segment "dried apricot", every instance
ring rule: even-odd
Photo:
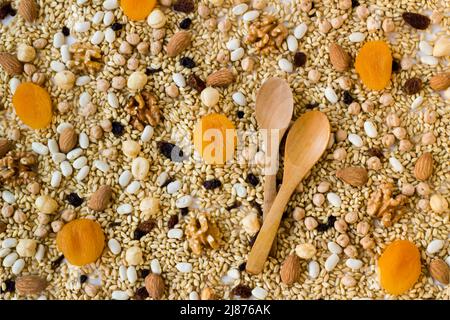
[[[223,164],[232,159],[234,155],[234,151],[237,143],[237,137],[236,130],[233,124],[225,115],[219,114],[210,114],[201,118],[194,128],[194,145],[196,149],[207,164]]]
[[[93,220],[87,219],[78,219],[72,221],[65,225],[58,233],[56,239],[56,243],[59,250],[63,253],[65,257],[72,265],[81,266],[95,262],[101,255],[103,251],[105,243],[105,236],[99,224]]]
[[[126,16],[132,21],[138,21],[146,19],[151,12],[154,8],[156,4],[156,0],[121,0],[120,5]]]
[[[396,240],[387,246],[378,261],[378,267],[381,286],[389,293],[393,295],[399,295],[412,288],[419,278],[421,271],[421,264],[419,251],[415,244],[406,240]]]
[[[389,84],[392,71],[392,64],[393,60],[390,48],[386,42],[378,40],[380,41],[370,41],[364,44],[357,56],[355,62],[355,68],[365,86],[372,90],[382,90]]]
[[[47,90],[31,82],[24,82],[19,85],[13,96],[12,101],[16,114],[24,124],[34,129],[41,129],[46,127],[51,123],[52,117],[52,104],[50,96]]]

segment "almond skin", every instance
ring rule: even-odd
[[[291,285],[295,283],[299,278],[300,274],[300,259],[294,254],[290,254],[283,263],[280,270],[280,274],[282,282],[287,285]]]
[[[165,289],[165,284],[163,279],[160,275],[154,274],[150,274],[146,276],[145,281],[145,286],[148,293],[151,298],[159,300],[163,297]]]
[[[440,259],[435,259],[430,263],[429,267],[429,271],[432,278],[441,283],[445,285],[448,285],[450,281],[450,274],[449,276],[450,271],[448,266],[446,262]]]
[[[448,73],[441,73],[434,76],[429,80],[430,87],[435,91],[442,91],[447,89],[450,85],[450,72],[446,72]]]
[[[206,81],[208,86],[211,86],[224,87],[234,82],[235,78],[231,70],[224,68],[213,73],[208,76]]]
[[[167,53],[169,57],[174,57],[176,56],[189,47],[191,43],[191,35],[189,32],[185,31],[180,31],[176,33],[175,33],[169,41],[167,47]]]
[[[368,180],[368,174],[366,169],[362,167],[347,167],[349,168],[345,168],[337,170],[336,175],[338,178],[347,183],[353,186],[358,187],[362,186],[366,184]]]
[[[329,51],[330,61],[334,68],[338,71],[343,72],[341,71],[346,71],[350,66],[351,62],[351,58],[350,56],[342,47],[335,43],[332,43],[329,47]]]
[[[96,211],[104,211],[108,206],[111,200],[112,196],[112,189],[110,186],[104,185],[99,188],[98,188],[96,192],[92,194],[88,202],[88,207],[93,210]]]
[[[416,162],[414,170],[414,174],[416,178],[417,179],[421,181],[427,180],[432,174],[433,172],[433,157],[431,153],[426,152],[420,156]]]
[[[28,22],[34,22],[38,17],[39,12],[36,0],[21,0],[18,7],[18,13]]]
[[[44,290],[47,286],[47,281],[44,279],[36,275],[29,275],[27,276],[21,276],[16,279],[15,287],[17,292],[21,295],[33,295],[38,294]]]
[[[0,64],[6,72],[10,75],[18,75],[22,73],[23,71],[23,63],[18,60],[17,57],[9,53],[1,52],[0,55]]]
[[[12,146],[10,141],[4,138],[0,138],[0,157],[2,157],[4,156],[11,150]]]
[[[61,133],[59,139],[59,147],[61,152],[66,153],[70,152],[77,144],[78,140],[78,135],[73,128],[70,127],[65,129]]]

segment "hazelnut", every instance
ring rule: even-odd
[[[102,92],[106,92],[109,88],[110,87],[110,83],[107,80],[103,79],[98,79],[96,83],[97,90]]]
[[[311,231],[318,227],[318,223],[315,218],[311,217],[307,217],[305,220],[305,226],[307,230]]]
[[[126,262],[131,266],[135,266],[141,264],[143,261],[143,257],[142,250],[138,247],[131,247],[127,249],[125,257]]]
[[[21,134],[20,129],[16,128],[11,128],[13,129],[8,130],[8,134],[7,135],[9,139],[13,141],[17,141],[20,140]]]
[[[348,212],[345,216],[344,219],[348,224],[352,224],[356,222],[358,219],[359,218],[357,212],[353,211],[352,212]]]
[[[311,259],[316,253],[317,250],[313,244],[306,243],[304,244],[300,244],[296,246],[295,251],[296,255],[301,258],[307,260]]]
[[[14,213],[13,219],[16,223],[20,224],[25,222],[28,218],[25,213],[21,210],[16,210]]]
[[[154,29],[152,32],[153,39],[156,40],[161,40],[165,37],[166,33],[165,29]]]
[[[348,226],[344,219],[340,218],[341,219],[336,220],[334,224],[334,228],[340,233],[345,233],[347,231],[348,227]]]
[[[39,193],[41,189],[41,187],[39,183],[37,182],[33,182],[27,185],[27,189],[31,194],[35,195]]]
[[[146,74],[142,72],[133,72],[129,77],[127,83],[128,88],[132,90],[139,90],[143,89],[146,83],[148,78]]]
[[[222,50],[217,54],[217,58],[216,59],[219,63],[224,64],[228,63],[230,58],[229,53],[226,51]]]
[[[440,214],[443,213],[448,210],[448,203],[447,201],[442,195],[438,194],[433,194],[430,198],[430,206],[433,212]]]
[[[333,28],[336,29],[340,28],[346,19],[347,17],[347,15],[343,15],[345,16],[341,16],[332,18],[330,22]]]
[[[95,125],[90,128],[90,134],[89,136],[95,140],[98,140],[102,138],[103,136],[103,131],[102,127],[98,125]]]
[[[118,53],[115,53],[112,58],[112,61],[118,66],[122,66],[126,64],[126,59],[123,57],[124,56]]]
[[[58,208],[58,203],[51,197],[47,195],[43,195],[38,197],[35,201],[35,206],[37,210],[41,213],[48,214],[53,214]]]
[[[293,215],[294,220],[299,221],[301,221],[305,216],[305,210],[303,208],[297,207],[294,210],[292,215]]]
[[[86,295],[92,298],[94,298],[96,295],[98,291],[98,286],[94,285],[90,283],[87,283],[84,288]]]
[[[47,236],[48,232],[48,227],[44,225],[39,225],[36,229],[34,233],[35,236],[39,238],[43,238]]]
[[[201,99],[202,103],[208,107],[214,107],[218,103],[220,98],[220,94],[218,90],[214,88],[210,87],[206,87],[201,93]]]
[[[217,19],[215,18],[211,18],[206,21],[207,30],[208,29],[210,31],[214,31],[217,27],[218,26]],[[226,21],[225,19],[224,21]]]
[[[75,83],[75,76],[71,71],[65,70],[60,72],[59,72],[55,75],[54,80],[55,84],[61,89],[66,90],[72,89]]]
[[[338,148],[333,152],[333,156],[335,160],[340,161],[342,161],[346,159],[347,153],[345,149],[343,148]]]
[[[322,206],[325,200],[325,199],[324,195],[320,193],[317,193],[313,195],[313,197],[312,201],[315,206],[320,207]]]
[[[428,132],[422,135],[421,141],[423,145],[430,145],[435,143],[436,142],[436,138],[432,132]]]
[[[100,125],[104,132],[111,132],[112,130],[112,123],[111,121],[107,119],[104,119],[100,121]]]
[[[313,4],[312,0],[301,0],[300,3],[300,9],[304,12],[308,13],[312,9],[313,5]]]
[[[34,60],[36,56],[36,51],[33,47],[26,44],[19,44],[17,47],[17,57],[19,61],[24,62],[30,62]]]
[[[346,140],[348,135],[347,136],[347,132],[344,130],[340,129],[338,130],[337,130],[335,135],[336,139],[337,142],[341,142]]]
[[[141,150],[141,148],[140,144],[132,140],[127,140],[122,143],[122,150],[125,155],[131,158],[133,158],[137,157]]]
[[[414,59],[411,57],[406,57],[408,56],[404,57],[403,57],[400,63],[403,70],[407,70],[411,68],[414,64]]]
[[[39,38],[33,41],[33,47],[36,49],[43,49],[47,44],[47,40],[43,38]]]
[[[244,230],[250,235],[255,235],[260,229],[260,224],[257,213],[250,213],[240,221],[242,225]]]
[[[412,196],[414,194],[415,190],[414,186],[411,184],[404,184],[401,189],[401,193],[404,195],[408,196]]]
[[[30,76],[36,72],[37,70],[37,69],[33,64],[27,63],[25,64],[24,65],[24,73],[29,76]]]
[[[2,208],[1,213],[2,211],[2,216],[5,218],[11,218],[14,213],[14,207],[10,205],[6,205],[6,203]]]
[[[91,102],[88,103],[88,104],[80,109],[80,114],[85,117],[88,117],[93,115],[96,114],[97,110],[97,106]]]
[[[31,79],[33,83],[38,84],[36,85],[41,85],[45,82],[46,78],[45,74],[38,72],[37,72],[33,74]]]
[[[267,4],[267,0],[253,0],[252,5],[254,9],[259,10],[264,10],[266,8]]]
[[[344,233],[343,233],[339,235],[336,240],[336,243],[343,248],[347,247],[350,241],[350,239],[348,235]]]

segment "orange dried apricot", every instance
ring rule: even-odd
[[[56,239],[56,243],[59,250],[63,253],[65,257],[72,265],[81,266],[95,262],[101,255],[103,251],[105,243],[105,236],[99,224],[95,221],[88,219],[77,219],[66,224],[58,233]]]
[[[47,90],[31,82],[24,82],[18,86],[13,96],[12,101],[16,114],[24,124],[34,129],[41,129],[46,127],[51,123],[52,117],[52,104],[50,96]]]
[[[210,114],[201,118],[194,128],[194,146],[204,160],[208,164],[223,164],[232,159],[234,155],[235,148],[237,143],[237,135],[235,127],[231,121],[224,115],[220,114]]]
[[[120,5],[126,16],[132,21],[138,21],[146,19],[151,12],[154,8],[156,4],[156,0],[121,0]]]
[[[365,86],[372,90],[382,90],[389,84],[392,71],[392,62],[393,60],[390,48],[386,42],[379,40],[377,41],[370,41],[364,44],[357,56],[355,62],[355,68]]]
[[[414,286],[415,283],[417,282],[421,272],[421,265],[419,249],[412,242],[405,240],[396,240],[387,246],[378,261],[378,269],[381,286],[390,294],[395,295],[399,295],[405,292]]]

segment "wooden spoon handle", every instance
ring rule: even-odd
[[[276,175],[266,175],[265,177],[264,190],[264,197],[263,216],[263,220],[266,220],[265,219],[268,214],[277,194],[276,185]],[[275,236],[270,253],[270,254],[273,258],[276,254],[277,246],[277,241]]]
[[[266,260],[268,256],[273,242],[280,224],[283,212],[296,186],[289,186],[283,183],[279,191],[271,208],[264,221],[263,225],[251,250],[246,265],[247,272],[251,274],[258,274],[262,272]]]

